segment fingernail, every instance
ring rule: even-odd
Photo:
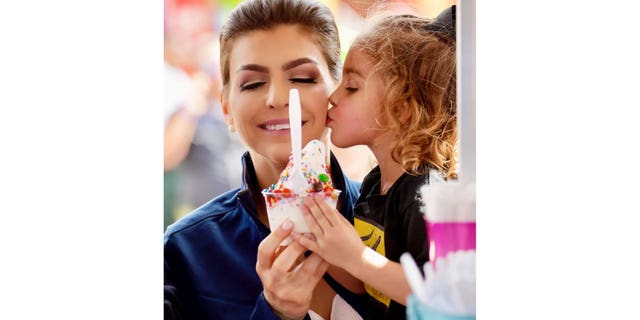
[[[282,224],[282,228],[283,230],[287,230],[291,229],[292,225],[291,221],[287,220]]]

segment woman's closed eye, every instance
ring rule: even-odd
[[[294,83],[317,83],[316,79],[314,78],[309,78],[298,77],[294,78],[290,78],[289,80]]]
[[[241,91],[250,90],[256,89],[257,88],[265,84],[267,82],[262,81],[258,81],[256,82],[251,82],[243,84],[240,87]]]

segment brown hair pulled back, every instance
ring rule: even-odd
[[[327,62],[331,75],[335,80],[339,80],[340,68],[340,46],[338,30],[332,14],[328,7],[319,2],[311,0],[249,0],[241,3],[231,12],[226,22],[221,28],[220,41],[220,60],[223,85],[226,89],[230,79],[229,59],[233,46],[233,40],[246,33],[257,30],[269,30],[279,25],[298,25],[309,33],[313,37]]]

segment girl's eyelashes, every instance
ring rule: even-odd
[[[352,80],[349,80],[345,82],[344,85],[345,90],[351,93],[358,91],[358,84],[356,81]]]

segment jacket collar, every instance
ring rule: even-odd
[[[242,181],[241,190],[237,193],[237,198],[244,210],[251,216],[254,223],[258,226],[260,230],[266,234],[269,234],[269,229],[259,220],[256,206],[253,199],[259,199],[255,193],[259,193],[260,191],[254,166],[248,150],[242,155],[242,163],[243,167],[242,174]]]

